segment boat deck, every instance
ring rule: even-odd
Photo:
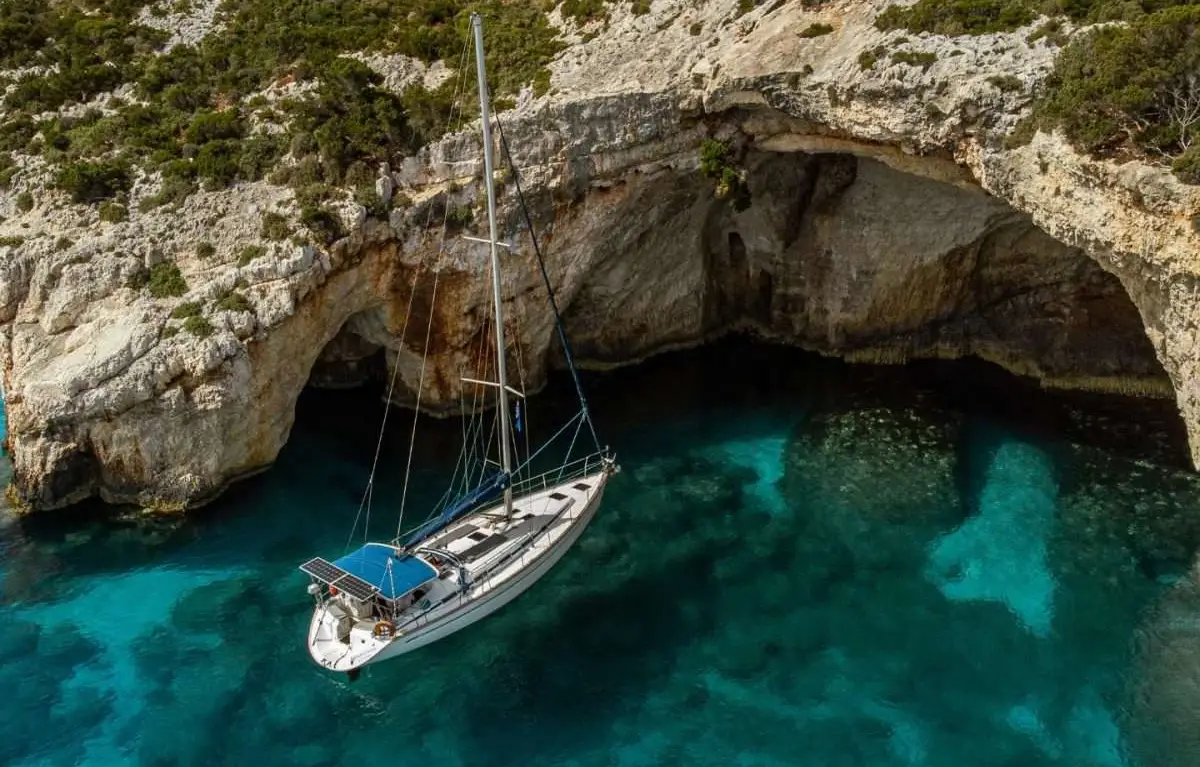
[[[397,640],[419,646],[421,634],[443,635],[461,627],[445,628],[450,624],[468,625],[479,617],[469,617],[482,603],[495,601],[497,607],[521,592],[554,562],[579,533],[576,523],[591,518],[587,512],[604,488],[604,474],[596,474],[564,482],[514,499],[511,519],[504,519],[502,504],[468,515],[422,546],[416,556],[436,567],[439,576],[396,602],[399,609],[394,615],[397,638],[373,634],[378,617],[371,601],[353,615],[350,602],[341,597],[332,598],[315,614],[310,633],[310,646],[315,660],[330,669],[347,670],[365,665],[387,648]],[[448,552],[463,565],[462,571],[446,557],[437,558],[436,551]],[[459,579],[466,576],[466,589]],[[490,613],[496,606],[481,611]]]

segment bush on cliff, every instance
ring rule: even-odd
[[[70,194],[72,201],[79,203],[89,203],[111,198],[122,192],[127,192],[131,185],[130,168],[122,161],[107,161],[89,162],[85,161],[69,165],[61,170],[55,181],[56,186]]]
[[[749,191],[745,184],[744,173],[731,162],[729,145],[714,139],[706,139],[702,144],[700,150],[701,161],[700,166],[701,173],[706,177],[717,181],[716,194],[718,199],[730,198],[736,211],[743,211],[749,207],[751,200]]]
[[[910,6],[892,5],[877,17],[876,26],[883,30],[902,29],[913,32],[928,32],[950,36],[975,35],[1012,31],[1031,23],[1040,15],[1069,18],[1078,22],[1133,21],[1166,8],[1191,5],[1191,0],[1042,0],[1038,2],[1031,0],[921,0]]]
[[[147,286],[151,295],[156,298],[178,297],[187,293],[188,287],[178,267],[175,263],[167,261],[158,263],[150,268],[148,277]]]
[[[1197,152],[1200,147],[1200,6],[1171,8],[1127,25],[1102,27],[1082,34],[1062,51],[1032,116],[1036,126],[1045,130],[1061,129],[1073,145],[1099,157],[1142,156],[1171,165],[1182,182],[1197,183]]]
[[[184,321],[182,327],[191,334],[200,338],[205,338],[211,335],[214,330],[210,322],[204,317],[200,315],[188,316]]]
[[[301,117],[288,131],[316,134],[322,156],[330,160],[333,184],[350,163],[406,154],[447,127],[454,88],[445,87],[417,96],[419,86],[406,96],[410,106],[422,105],[425,120],[410,127],[401,98],[360,77],[365,67],[342,56],[360,50],[407,54],[426,61],[441,59],[456,67],[469,31],[469,12],[476,9],[487,15],[489,71],[497,100],[531,82],[542,93],[549,85],[547,63],[564,45],[547,21],[543,3],[513,3],[502,0],[398,0],[394,2],[313,3],[308,0],[224,0],[216,16],[221,32],[208,35],[195,45],[177,45],[165,54],[156,53],[168,34],[136,23],[146,0],[122,0],[55,3],[50,0],[13,0],[0,5],[0,68],[37,65],[45,68],[14,83],[0,112],[0,150],[41,151],[52,164],[97,163],[119,155],[131,166],[199,180],[211,186],[261,178],[276,165],[291,136],[250,134],[250,118],[279,123],[275,106],[253,94],[273,84],[317,80],[322,84],[315,95],[302,95],[288,115]],[[88,99],[126,82],[135,85],[136,100],[109,100],[114,113],[82,119],[35,122],[31,115]],[[473,99],[464,99],[467,120],[474,113]],[[103,199],[91,194],[73,198],[80,203]]]
[[[311,137],[323,166],[334,183],[345,181],[345,171],[356,162],[379,163],[395,154],[413,151],[420,144],[407,122],[404,108],[399,97],[380,88],[382,77],[356,59],[342,58],[330,65],[329,70],[320,76],[316,97],[290,106],[293,129]]]
[[[1171,167],[1177,178],[1186,183],[1200,183],[1197,154],[1200,143],[1200,7],[1189,0],[1056,0],[1041,4],[1023,0],[920,0],[910,7],[891,6],[876,19],[878,28],[956,35],[1009,31],[1032,22],[1038,13],[1083,22],[1122,21],[1126,23],[1078,32],[1062,50],[1029,119],[1008,140],[1010,147],[1028,140],[1036,129],[1061,131],[1075,147],[1097,157],[1142,158]],[[1030,43],[1047,32],[1041,30],[1030,35]]]
[[[301,210],[300,222],[320,239],[322,243],[328,245],[345,236],[341,223],[335,214],[324,208],[316,206],[306,206]]]
[[[945,35],[976,35],[1013,30],[1032,22],[1036,15],[1028,3],[1017,0],[920,0],[916,4],[906,7],[893,5],[885,10],[876,20],[876,26],[882,30],[903,29],[914,32],[929,32]]]

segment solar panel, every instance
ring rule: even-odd
[[[308,574],[326,583],[331,583],[347,573],[322,558],[317,557],[310,560],[301,565],[299,569]]]
[[[323,582],[330,586],[345,592],[352,597],[361,601],[369,600],[377,592],[374,586],[321,558],[313,558],[299,567],[302,571]]]
[[[372,598],[376,591],[374,587],[353,575],[347,573],[332,585],[341,590],[346,592],[352,597],[361,601],[366,601]]]

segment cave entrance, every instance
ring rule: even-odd
[[[1121,283],[1081,250],[1060,243],[1036,227],[1027,215],[978,190],[896,170],[876,160],[848,155],[750,151],[744,161],[753,204],[741,213],[726,204],[714,204],[703,244],[705,277],[704,318],[707,337],[747,326],[769,338],[856,361],[899,362],[912,359],[978,357],[1052,387],[1160,397],[1173,397],[1173,389],[1145,332],[1141,316]]]
[[[330,342],[324,347],[314,363],[306,386],[319,389],[350,389],[386,380],[387,366],[384,345],[369,339],[367,328],[371,319],[369,311],[350,317]]]

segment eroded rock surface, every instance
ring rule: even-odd
[[[885,3],[846,0],[809,11],[800,3],[769,4],[738,17],[735,1],[658,0],[640,17],[618,6],[605,33],[570,46],[554,64],[551,92],[501,114],[573,342],[585,364],[619,364],[739,328],[852,359],[899,361],[918,356],[978,355],[1053,385],[1176,397],[1200,461],[1196,285],[1200,194],[1156,167],[1093,162],[1050,135],[1011,151],[1001,145],[1053,61],[1053,49],[1024,41],[1028,32],[953,39],[879,32],[871,23]],[[210,498],[231,480],[270,464],[288,436],[296,398],[305,384],[352,385],[378,369],[398,371],[397,401],[437,411],[457,407],[460,374],[473,369],[491,317],[486,261],[478,246],[441,232],[449,211],[474,208],[473,231],[483,222],[479,137],[468,130],[380,170],[379,193],[395,200],[386,222],[348,201],[340,211],[350,235],[325,250],[262,239],[261,216],[271,210],[299,230],[292,191],[260,183],[193,195],[178,212],[133,211],[127,223],[102,223],[94,211],[42,194],[40,207],[21,215],[5,197],[0,235],[26,238],[0,250],[3,378],[18,498],[32,507],[51,509],[90,495],[167,507],[194,505]],[[500,199],[505,233],[518,247],[505,260],[504,288],[516,370],[533,389],[557,359],[545,297],[508,178]],[[699,145],[708,136],[724,140],[745,176],[753,204],[739,213],[699,171]],[[132,277],[165,258],[177,262],[189,289],[184,297],[156,299],[128,286]],[[864,70],[859,55],[883,43],[937,54],[927,69],[884,59]],[[213,332],[195,335],[170,315],[188,302],[200,305]],[[831,24],[834,33],[807,39],[796,34],[814,22]],[[1023,88],[1002,91],[987,79],[1012,74]],[[248,308],[221,302],[233,292],[245,297]]]

